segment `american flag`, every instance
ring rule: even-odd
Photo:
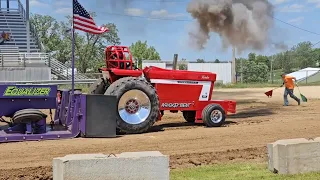
[[[94,21],[90,15],[82,6],[77,0],[73,0],[73,19],[74,29],[77,29],[88,33],[95,34],[101,34],[109,31],[109,29],[105,27],[100,27],[96,25]]]

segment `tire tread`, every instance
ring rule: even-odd
[[[148,123],[144,123],[132,125],[128,124],[122,120],[119,114],[117,114],[117,128],[126,133],[134,134],[146,132],[156,121],[158,117],[159,111],[159,99],[155,89],[151,84],[143,79],[142,79],[135,77],[125,77],[118,80],[111,84],[107,90],[106,89],[105,95],[113,95],[117,96],[118,102],[121,97],[122,94],[130,90],[135,89],[138,83],[138,86],[143,87],[143,89],[148,96],[149,96],[151,104],[151,111],[149,116],[145,122],[147,122]]]
[[[103,78],[98,78],[100,79],[96,79],[98,80],[92,84],[89,89],[89,94],[104,94],[107,88],[107,84]]]
[[[209,104],[203,109],[202,114],[202,120],[204,124],[208,127],[219,127],[223,125],[225,121],[226,117],[224,109],[218,104]],[[210,116],[211,112],[216,109],[219,110],[222,112],[223,119],[218,123],[215,123],[211,121]]]

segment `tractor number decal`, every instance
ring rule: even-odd
[[[208,98],[208,93],[206,91],[205,94],[204,94],[200,97],[204,98]]]
[[[51,88],[49,87],[20,87],[12,86],[8,86],[5,91],[3,95],[4,96],[48,96],[51,90]]]
[[[162,103],[161,107],[166,108],[189,108],[191,104],[192,103]]]

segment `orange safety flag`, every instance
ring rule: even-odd
[[[273,91],[274,90],[270,90],[270,91],[265,92],[265,95],[269,96],[267,97],[272,97]]]

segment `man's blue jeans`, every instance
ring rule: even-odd
[[[284,93],[284,105],[287,106],[288,106],[288,98],[287,97],[288,95],[299,103],[300,99],[296,97],[293,93],[293,89],[291,89],[285,88]]]

